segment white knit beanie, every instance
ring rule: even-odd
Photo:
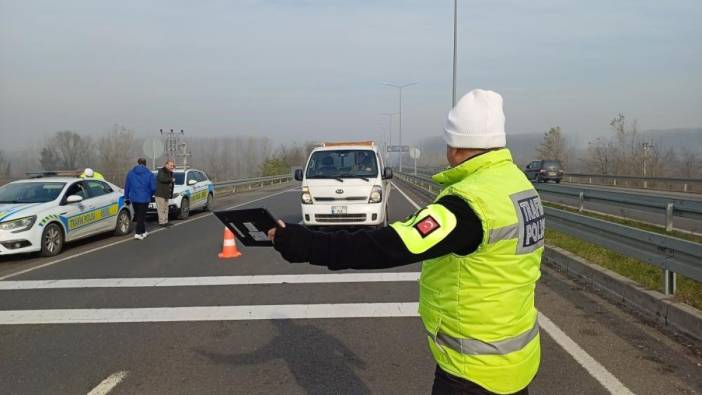
[[[444,139],[449,146],[456,148],[494,148],[506,146],[505,125],[505,116],[503,110],[503,99],[498,93],[488,90],[474,89],[463,96],[449,113],[444,128]]]

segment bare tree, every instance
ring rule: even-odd
[[[687,147],[682,149],[677,161],[677,174],[674,176],[686,178],[695,178],[702,175],[702,152],[693,150]]]
[[[589,142],[587,151],[587,155],[585,158],[585,165],[587,170],[594,173],[604,175],[612,174],[614,159],[615,156],[613,144],[609,141],[601,138],[598,138],[594,141]]]
[[[3,151],[0,151],[0,183],[3,183],[9,180],[11,175],[11,162],[9,158],[7,158]]]
[[[567,155],[566,140],[563,135],[560,126],[549,128],[549,131],[545,133],[541,144],[537,149],[539,154],[539,158],[543,160],[548,159],[555,159],[560,161],[563,165],[567,167],[568,158]]]
[[[40,151],[40,161],[44,170],[76,170],[91,164],[93,159],[92,140],[88,137],[84,137],[77,133],[70,131],[59,131],[49,138],[45,146]]]
[[[129,170],[132,166],[135,158],[139,153],[139,147],[135,132],[120,125],[114,125],[112,129],[98,139],[96,144],[97,158],[95,168],[102,173],[107,178],[114,183],[121,184]]]

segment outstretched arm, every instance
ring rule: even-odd
[[[269,231],[269,236],[274,242],[274,246],[288,262],[308,262],[314,265],[325,266],[332,270],[351,269],[381,269],[409,264],[453,253],[466,255],[476,250],[483,238],[482,224],[477,216],[464,200],[455,196],[447,196],[434,203],[429,205],[404,221],[394,223],[390,226],[378,230],[342,231],[329,232],[321,231],[312,231],[301,225],[279,223],[278,227]]]

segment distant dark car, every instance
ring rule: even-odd
[[[539,183],[542,182],[554,181],[559,184],[564,172],[560,161],[556,160],[536,160],[538,161],[533,161],[526,167],[524,171],[528,179]]]

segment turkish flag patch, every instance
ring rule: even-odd
[[[420,234],[424,238],[426,237],[436,230],[440,228],[440,226],[436,220],[431,216],[429,215],[417,223],[416,223],[414,227]]]

